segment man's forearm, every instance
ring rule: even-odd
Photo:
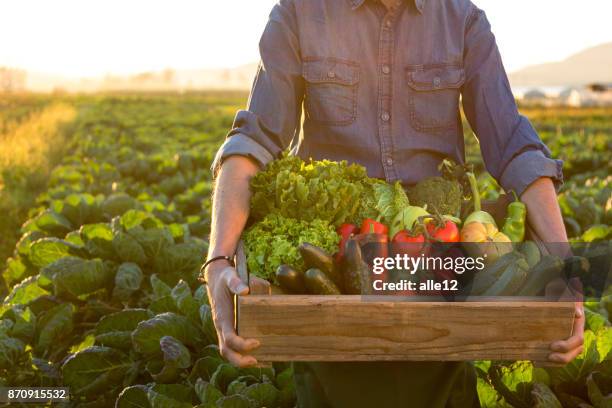
[[[258,172],[259,168],[257,164],[248,158],[240,156],[231,156],[224,161],[218,173],[213,195],[210,243],[208,255],[210,257],[222,255],[233,255],[249,215],[249,205],[251,193],[249,186],[250,179]]]
[[[527,207],[528,222],[535,232],[543,241],[551,243],[564,243],[568,240],[560,209],[558,203],[555,188],[550,178],[540,178],[531,184],[522,194],[521,199]],[[554,248],[548,248],[555,252],[565,251],[565,247],[557,246]],[[560,253],[557,255],[565,255]]]

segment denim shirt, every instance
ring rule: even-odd
[[[562,182],[562,161],[554,160],[527,119],[519,114],[490,25],[484,13],[468,0],[400,0],[398,6],[389,10],[378,0],[281,0],[273,9],[260,42],[261,61],[248,102],[247,109],[237,112],[232,130],[217,153],[212,168],[215,173],[223,160],[232,155],[248,156],[264,165],[286,148],[304,158],[345,160],[365,166],[370,176],[411,185],[424,178],[438,174],[437,166],[444,157],[464,163],[464,137],[460,114],[460,100],[467,118],[479,141],[486,168],[505,190],[520,194],[539,177],[551,177],[557,186]]]

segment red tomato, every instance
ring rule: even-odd
[[[436,221],[427,223],[426,228],[428,233],[430,237],[433,242],[459,242],[460,238],[460,233],[459,229],[455,223],[449,220],[446,221],[443,221],[444,224],[440,227],[438,223],[434,222]]]
[[[425,243],[425,238],[423,234],[419,234],[414,236],[407,231],[403,230],[397,233],[393,238],[392,242],[394,251],[398,254],[405,254],[411,257],[415,257],[420,256],[424,249]]]

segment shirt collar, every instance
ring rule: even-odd
[[[366,0],[348,0],[351,5],[352,9],[354,10],[360,7],[365,1]],[[424,4],[426,0],[409,0],[414,2],[417,9],[420,13],[422,13],[424,5]]]

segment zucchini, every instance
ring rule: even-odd
[[[482,294],[485,296],[508,296],[516,294],[523,284],[527,277],[528,264],[524,258],[521,258],[508,266],[498,280],[488,289]]]
[[[534,268],[532,268],[529,272],[527,279],[517,295],[522,296],[535,296],[542,292],[547,284],[560,275],[564,267],[564,262],[558,257],[551,255],[543,256],[541,260]]]
[[[299,251],[307,269],[312,268],[318,269],[325,273],[334,283],[338,287],[342,287],[342,277],[340,272],[334,263],[334,260],[332,256],[322,249],[309,243],[301,243],[298,248]]]
[[[353,239],[349,239],[346,243],[344,256],[344,260],[342,266],[344,289],[347,294],[361,294],[365,283],[367,282],[370,271],[367,263],[363,259],[361,249],[358,242]]]
[[[482,295],[488,289],[495,284],[507,267],[512,264],[523,258],[522,254],[513,251],[502,256],[496,261],[483,270],[475,273],[471,286],[470,294],[474,295]]]
[[[341,294],[340,290],[328,276],[320,270],[315,268],[311,268],[305,272],[304,277],[306,287],[310,293],[318,295],[337,295]]]
[[[530,269],[533,268],[539,262],[541,258],[541,254],[539,249],[536,243],[532,241],[526,241],[521,244],[520,251],[524,256]]]
[[[276,272],[276,278],[280,286],[284,292],[289,293],[303,294],[306,293],[306,289],[302,273],[301,273],[288,265],[280,265]]]

